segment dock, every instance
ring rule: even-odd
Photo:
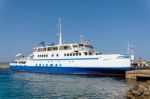
[[[142,69],[140,70],[136,70],[126,71],[126,76],[125,74],[126,78],[126,79],[130,79],[143,80],[150,80],[150,69]]]

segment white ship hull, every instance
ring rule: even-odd
[[[12,63],[10,64],[10,68],[11,70],[22,71],[36,72],[51,73],[69,74],[83,74],[100,75],[113,75],[124,74],[126,70],[132,69],[131,68],[131,64],[130,59],[129,57],[117,54],[114,54],[110,55],[100,55],[96,57],[95,56],[91,57],[84,57],[76,58],[78,57],[70,58],[61,58],[43,59],[34,59],[26,62],[26,64],[22,64]]]

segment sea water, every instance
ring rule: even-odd
[[[33,73],[23,72],[18,72],[7,70],[0,70],[0,99],[125,99],[127,91],[127,85],[125,79],[122,77],[115,77],[97,76],[77,75],[68,75],[48,74]]]

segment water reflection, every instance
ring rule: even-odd
[[[0,82],[1,86],[0,90],[4,90],[0,92],[0,98],[19,98],[42,98],[59,99],[57,98],[64,99],[68,98],[75,99],[79,98],[82,99],[93,99],[97,98],[104,99],[124,99],[126,96],[127,89],[128,89],[134,85],[136,83],[133,81],[125,80],[124,78],[118,77],[110,77],[90,76],[68,75],[64,75],[44,74],[33,73],[17,72],[10,72],[5,75],[6,76],[3,75],[4,80],[3,81],[5,82]],[[0,78],[0,80],[2,76],[1,74]]]

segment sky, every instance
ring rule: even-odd
[[[64,43],[75,42],[79,42],[80,38],[82,34],[84,39],[90,40],[96,50],[101,51],[104,53],[112,53],[127,54],[127,46],[128,42],[134,46],[134,54],[137,60],[141,57],[142,59],[146,60],[150,60],[150,4],[150,0],[0,0],[0,57],[0,61],[11,61],[15,60],[15,55],[22,52],[26,56],[31,53],[33,47],[37,47],[42,40],[47,44],[56,43],[58,42],[58,36],[55,34],[58,34],[58,18],[61,17],[62,29]]]

